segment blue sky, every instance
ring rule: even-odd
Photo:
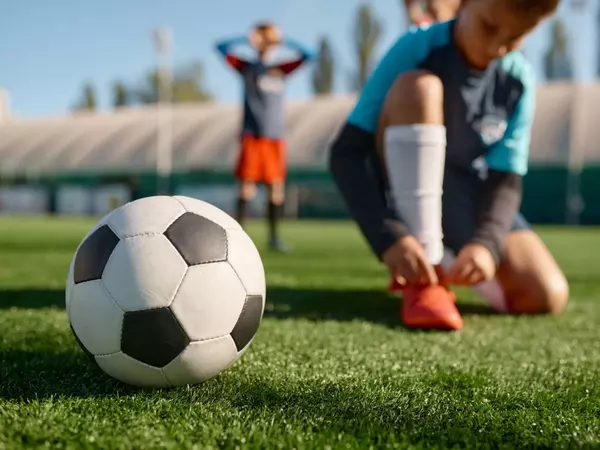
[[[207,70],[207,86],[220,102],[236,102],[240,96],[240,81],[226,68],[212,48],[217,39],[246,33],[250,24],[263,18],[276,21],[286,34],[314,48],[320,36],[325,35],[331,39],[338,62],[337,91],[347,90],[348,73],[353,66],[351,31],[355,12],[362,0],[161,0],[51,0],[0,0],[0,87],[10,91],[12,113],[19,116],[32,117],[64,114],[77,99],[83,82],[89,80],[97,87],[101,108],[108,107],[110,100],[110,84],[117,79],[135,83],[156,62],[151,36],[153,27],[166,25],[171,27],[174,40],[174,63],[180,64],[193,59],[203,60]],[[379,55],[384,52],[404,28],[404,15],[399,0],[370,0],[384,26],[384,35],[378,50]],[[310,96],[310,70],[305,68],[290,80],[287,91],[290,99]]]

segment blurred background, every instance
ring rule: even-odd
[[[216,41],[246,34],[255,22],[268,19],[278,24],[285,34],[315,51],[316,59],[288,79],[286,117],[289,151],[289,177],[286,215],[292,218],[347,218],[347,214],[326,170],[328,145],[349,112],[364,81],[385,51],[408,27],[402,0],[223,0],[216,2],[139,0],[91,2],[56,0],[52,2],[0,0],[0,212],[27,214],[100,215],[132,199],[164,192],[199,197],[231,212],[236,188],[231,172],[236,158],[241,112],[242,82],[234,71],[227,67],[214,48]],[[530,36],[523,50],[538,75],[537,115],[532,137],[531,168],[525,179],[524,214],[535,224],[600,224],[600,83],[600,2],[596,0],[563,0],[558,14]],[[262,214],[264,202],[256,198],[253,214]]]

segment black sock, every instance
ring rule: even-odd
[[[236,220],[241,224],[242,226],[247,216],[249,201],[242,198],[239,198],[237,204],[236,216]]]
[[[278,223],[283,211],[283,205],[271,202],[269,202],[268,209],[268,214],[270,234],[270,238],[273,242],[278,239]]]

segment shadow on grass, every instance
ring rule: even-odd
[[[390,325],[397,325],[399,303],[397,299],[383,290],[341,290],[298,288],[270,287],[267,292],[267,305],[264,316],[283,319],[292,318],[301,318],[311,320],[337,320],[341,321],[364,320]],[[59,308],[65,308],[65,295],[64,290],[56,289],[15,289],[11,290],[0,290],[0,309],[17,308],[29,309],[48,308],[52,307]],[[459,304],[460,312],[464,315],[495,315],[494,311],[482,304]]]
[[[339,290],[317,289],[298,289],[276,287],[267,289],[267,307],[265,313],[265,317],[286,318],[301,318],[311,320],[337,320],[341,321],[364,320],[392,326],[399,326],[399,308],[400,304],[397,298],[383,290]],[[477,315],[484,316],[496,314],[492,309],[483,304],[466,303],[458,305],[460,312],[464,315]]]
[[[340,290],[272,287],[267,290],[267,304],[265,312],[265,317],[284,319],[331,320],[346,321],[365,320],[388,325],[395,325],[398,321],[398,301],[383,290]]]
[[[132,392],[136,392],[136,388],[130,388],[107,376],[101,369],[91,362],[83,352],[76,350],[69,352],[48,352],[40,350],[20,350],[16,349],[0,351],[0,398],[28,401],[33,400],[40,400],[56,396],[78,397],[82,398],[111,396]]]
[[[29,309],[50,308],[50,307],[61,308],[65,308],[65,291],[60,289],[11,289],[9,290],[0,290],[0,309],[17,308]]]

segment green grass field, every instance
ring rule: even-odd
[[[263,254],[269,285],[265,318],[251,349],[231,370],[200,386],[162,391],[148,391],[131,388],[112,380],[89,363],[70,333],[64,305],[64,281],[75,246],[93,223],[88,221],[17,219],[0,219],[0,449],[24,448],[283,448],[600,448],[600,302],[600,229],[542,229],[543,237],[564,268],[571,283],[572,299],[565,314],[558,317],[517,318],[494,315],[468,291],[458,291],[466,325],[460,333],[411,332],[398,325],[397,302],[385,293],[386,277],[350,223],[286,223],[285,235],[296,251],[290,256]],[[251,233],[260,249],[264,248],[263,224],[254,224]]]

